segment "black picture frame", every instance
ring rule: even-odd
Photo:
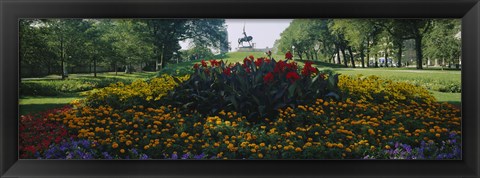
[[[7,177],[133,177],[243,177],[247,176],[258,177],[460,177],[476,177],[480,175],[479,143],[480,89],[480,5],[479,0],[301,0],[246,0],[242,1],[230,0],[176,0],[49,0],[0,0],[0,25],[1,29],[0,44],[0,166],[0,177]],[[196,18],[462,18],[462,125],[463,159],[454,161],[406,160],[300,160],[296,161],[290,160],[181,160],[177,161],[169,160],[115,160],[18,160],[18,123],[18,97],[19,75],[18,44],[18,18],[188,18]]]

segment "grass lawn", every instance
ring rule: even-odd
[[[21,97],[19,100],[19,112],[22,116],[23,115],[31,113],[36,113],[64,106],[65,105],[76,99],[77,99],[81,98],[79,93],[70,93],[72,94],[67,94],[60,96],[52,96],[54,97],[46,96],[31,96]]]

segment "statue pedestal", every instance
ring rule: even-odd
[[[256,50],[252,47],[248,47],[244,46],[245,47],[239,47],[237,51],[240,52],[253,52]]]

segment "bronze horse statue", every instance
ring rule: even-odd
[[[252,41],[253,37],[251,36],[246,36],[242,38],[239,38],[238,40],[238,44],[245,42],[248,42],[250,45],[250,41]]]
[[[238,38],[238,45],[242,44],[243,47],[243,42],[247,42],[249,43],[249,47],[250,47],[252,46],[250,42],[252,41],[253,37],[251,36],[247,36],[245,30],[245,24],[243,28],[243,33],[244,37],[240,38]]]

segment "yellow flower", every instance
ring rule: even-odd
[[[118,147],[118,145],[115,141],[114,143],[113,141],[112,148],[114,148],[114,149]]]
[[[263,154],[261,153],[259,153],[258,156],[259,158],[263,158]]]
[[[338,143],[337,146],[339,148],[343,148],[344,147],[342,143]]]

